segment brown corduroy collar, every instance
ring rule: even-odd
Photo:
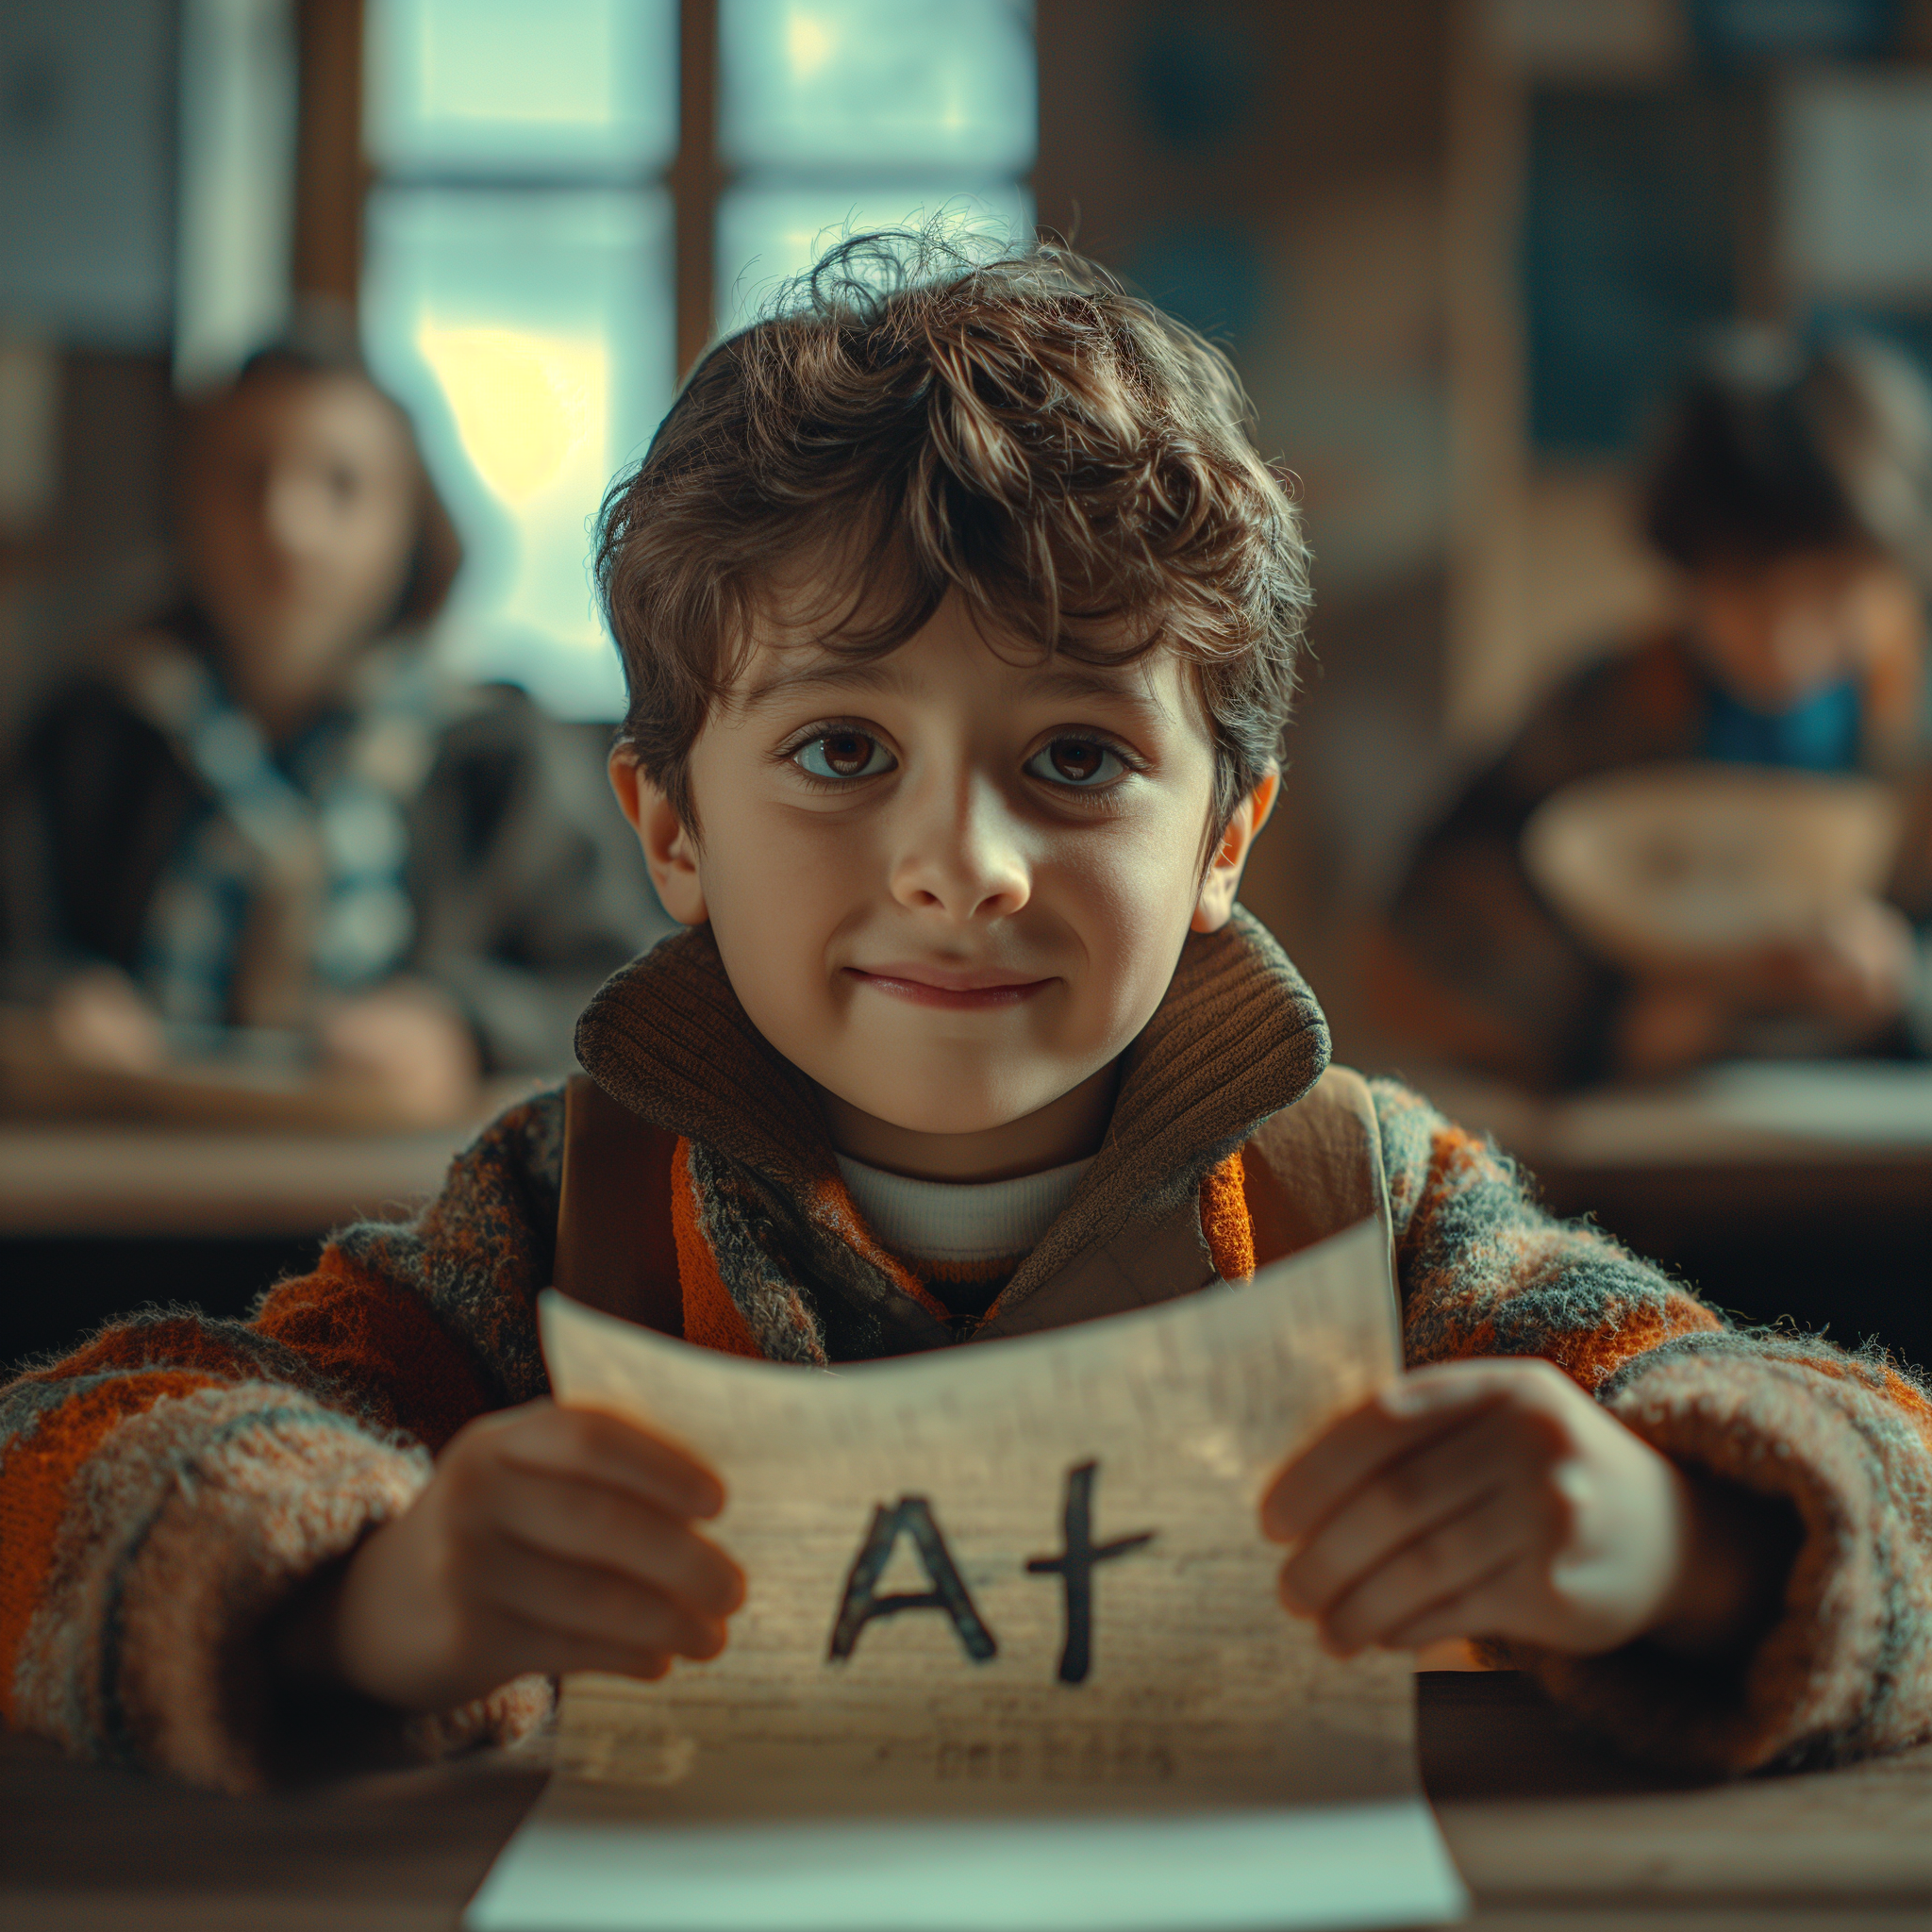
[[[1189,935],[1162,1005],[1125,1053],[1108,1132],[1081,1186],[1002,1296],[1009,1307],[1088,1248],[1137,1219],[1167,1212],[1266,1118],[1306,1094],[1329,1062],[1328,1027],[1311,991],[1260,923],[1238,907],[1229,925],[1213,935]],[[641,1118],[754,1169],[797,1197],[836,1174],[834,1152],[812,1083],[758,1034],[730,986],[708,925],[677,934],[615,974],[591,1000],[576,1029],[577,1058],[603,1091]]]

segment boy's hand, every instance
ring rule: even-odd
[[[476,1041],[454,1006],[428,988],[399,981],[333,1006],[321,1016],[317,1034],[325,1070],[374,1085],[406,1121],[436,1125],[459,1119],[476,1104],[481,1071]]]
[[[1272,1539],[1299,1544],[1281,1570],[1280,1593],[1290,1610],[1317,1619],[1325,1649],[1345,1656],[1365,1647],[1414,1648],[1446,1638],[1508,1638],[1579,1656],[1606,1652],[1647,1634],[1672,1648],[1707,1653],[1737,1640],[1761,1611],[1781,1546],[1765,1541],[1743,1492],[1698,1488],[1549,1363],[1525,1358],[1439,1364],[1406,1375],[1340,1420],[1285,1467],[1261,1503],[1262,1527]]]
[[[721,1510],[725,1496],[717,1478],[680,1451],[608,1413],[539,1401],[471,1423],[446,1445],[429,1484],[408,1510],[363,1541],[318,1615],[284,1635],[283,1660],[298,1669],[320,1670],[387,1704],[416,1710],[442,1710],[487,1693],[520,1674],[592,1669],[648,1678],[662,1676],[675,1655],[709,1659],[724,1646],[724,1621],[743,1601],[743,1576],[730,1558],[691,1526]]]
[[[1848,1049],[1865,1043],[1897,1020],[1909,1002],[1919,969],[1918,942],[1909,924],[1896,907],[1864,896],[1837,908],[1803,939],[1785,940],[1713,961],[1705,971],[1638,982],[1624,998],[1613,1026],[1612,1052],[1618,1072],[1640,1077],[1665,1076],[1738,1049],[1738,1027],[1752,1017],[1797,1017],[1827,1029]]]

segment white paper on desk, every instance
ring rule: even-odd
[[[1780,1134],[1799,1142],[1823,1141],[1856,1146],[1932,1147],[1932,1071],[1922,1064],[1883,1061],[1736,1061],[1709,1067],[1683,1083],[1689,1104],[1718,1125]]]
[[[685,1443],[719,1472],[731,1499],[711,1532],[744,1566],[749,1591],[722,1657],[650,1684],[587,1674],[566,1684],[554,1786],[499,1860],[469,1912],[472,1932],[632,1927],[675,1932],[948,1932],[968,1927],[1213,1928],[1412,1924],[1457,1916],[1465,1901],[1416,1781],[1410,1667],[1395,1657],[1331,1660],[1274,1596],[1281,1552],[1259,1536],[1256,1509],[1268,1479],[1292,1447],[1393,1373],[1399,1357],[1385,1239],[1371,1223],[1230,1289],[1043,1335],[815,1373],[699,1351],[549,1295],[541,1309],[546,1357],[558,1399],[624,1412]]]

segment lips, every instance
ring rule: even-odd
[[[1014,1006],[1032,998],[1053,983],[1050,977],[1030,977],[1004,969],[960,969],[924,962],[896,962],[865,969],[848,966],[845,973],[869,990],[913,1004],[959,1010]]]

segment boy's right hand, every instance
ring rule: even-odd
[[[1905,916],[1888,903],[1867,897],[1849,900],[1805,938],[1783,941],[1713,961],[1702,974],[1687,972],[1671,979],[1640,980],[1625,999],[1616,1024],[1613,1046],[1618,1072],[1643,1078],[1667,1075],[1737,1049],[1736,1028],[1742,1018],[1796,1017],[1829,1030],[1847,1051],[1861,1045],[1897,1019],[1908,1003],[1919,968],[1918,942]]]
[[[450,1709],[525,1674],[596,1670],[646,1678],[662,1676],[675,1656],[709,1659],[724,1646],[724,1620],[743,1603],[744,1580],[736,1563],[691,1526],[724,1507],[723,1484],[686,1454],[608,1412],[561,1407],[546,1398],[470,1423],[444,1448],[430,1482],[408,1510],[373,1532],[351,1558],[301,1660],[389,1705],[421,1711]]]

